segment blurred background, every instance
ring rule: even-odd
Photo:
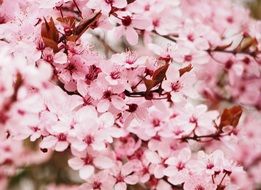
[[[252,16],[257,19],[261,19],[261,0],[244,0],[244,3],[250,8]]]

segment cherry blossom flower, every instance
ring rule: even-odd
[[[168,181],[175,185],[182,184],[186,179],[188,177],[189,171],[187,168],[186,164],[190,159],[191,153],[190,149],[186,148],[185,148],[181,150],[177,157],[170,157],[164,162],[169,165],[164,171],[165,176],[169,176]]]
[[[145,30],[146,28],[149,24],[148,20],[140,15],[135,15],[123,14],[119,19],[118,24],[119,22],[120,26],[116,27],[114,33],[116,38],[118,39],[123,35],[125,35],[127,40],[131,45],[135,45],[138,43],[138,39],[139,37],[137,31],[134,29]]]
[[[114,165],[114,163],[112,159],[104,155],[100,155],[96,153],[90,149],[87,150],[82,152],[78,152],[76,151],[74,152],[76,156],[77,157],[71,158],[68,162],[69,166],[73,169],[75,170],[79,170],[79,175],[82,179],[86,180],[90,178],[94,174],[95,170],[95,166],[96,167],[99,169],[108,169],[113,167]]]
[[[90,0],[89,2],[88,0],[87,6],[92,9],[100,10],[105,14],[109,14],[113,7],[114,8],[122,9],[125,8],[127,5],[127,1],[125,0],[97,0],[99,1],[95,0]]]
[[[138,183],[139,178],[135,171],[137,168],[136,163],[135,161],[131,161],[123,165],[113,169],[112,172],[114,179],[114,189],[117,190],[126,190],[127,188],[127,184],[134,185],[137,183]]]

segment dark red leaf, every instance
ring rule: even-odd
[[[78,40],[85,31],[89,28],[90,28],[90,26],[98,20],[102,14],[101,13],[97,13],[93,18],[89,19],[83,19],[75,29],[74,28],[73,35],[76,36],[76,40]]]
[[[189,72],[193,69],[192,64],[189,64],[189,65],[183,68],[179,69],[180,76],[181,76],[187,72]]]
[[[53,20],[52,17],[48,23],[44,17],[44,21],[46,21],[42,24],[41,31],[41,36],[45,45],[46,46],[51,48],[56,52],[58,51],[59,35],[59,33],[55,25]]]
[[[228,126],[229,125],[235,127],[237,126],[243,111],[241,106],[237,105],[238,106],[234,106],[230,108],[226,108],[223,112],[221,116],[221,119],[219,127],[221,130],[224,126]]]

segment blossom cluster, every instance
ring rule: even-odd
[[[0,0],[0,140],[0,185],[5,189],[8,180],[24,167],[45,162],[56,152],[69,156],[67,164],[79,177],[72,186],[64,184],[60,187],[54,180],[46,189],[119,190],[133,189],[164,190],[182,189],[187,190],[215,190],[256,189],[261,181],[258,172],[261,166],[261,124],[260,120],[261,98],[261,23],[251,18],[247,9],[225,0],[219,1],[205,0],[103,0]],[[36,146],[36,149],[26,147],[25,143]]]

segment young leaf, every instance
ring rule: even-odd
[[[234,106],[230,108],[226,108],[223,112],[221,116],[221,120],[219,126],[220,130],[221,129],[225,126],[231,125],[232,126],[235,128],[238,124],[240,118],[242,114],[242,107],[238,105],[236,106]]]
[[[232,41],[231,43],[219,46],[218,46],[213,50],[218,51],[222,51],[229,47],[234,43]]]
[[[150,92],[151,89],[157,85],[157,84],[154,80],[143,78],[143,81],[146,87],[146,92]]]
[[[252,45],[254,48],[257,44],[257,39],[253,37],[249,36],[245,36],[242,40],[241,42],[236,49],[236,52],[244,52],[248,50],[249,50],[249,49]]]
[[[83,19],[75,29],[74,28],[73,35],[76,36],[76,40],[78,40],[85,31],[94,23],[99,19],[102,14],[100,12],[96,14],[93,18],[89,19]]]
[[[146,92],[148,92],[154,87],[161,83],[164,79],[166,75],[166,72],[168,68],[169,64],[166,64],[162,66],[155,70],[152,76],[152,79],[149,79],[143,78],[143,81],[146,87]]]
[[[179,69],[180,76],[181,76],[187,72],[189,72],[193,69],[192,64],[189,64],[189,65],[183,68]]]
[[[44,17],[44,21],[46,21],[42,24],[41,31],[41,36],[45,45],[46,46],[51,48],[56,52],[58,51],[59,33],[55,25],[53,20],[52,17],[48,23]]]
[[[67,16],[69,17],[61,17],[57,18],[57,20],[67,27],[71,28],[72,29],[76,28],[75,27],[76,21],[75,17],[71,16]]]
[[[169,64],[166,64],[162,66],[158,68],[158,69],[154,71],[152,78],[152,80],[154,80],[160,83],[166,76],[166,72],[169,66]]]

